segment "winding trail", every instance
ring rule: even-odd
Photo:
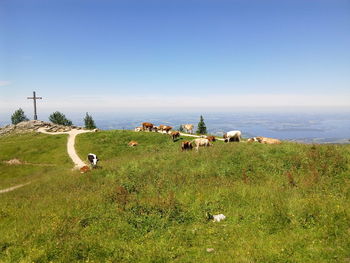
[[[91,130],[82,130],[72,129],[71,131],[65,132],[48,132],[43,128],[39,128],[38,131],[39,132],[46,134],[54,135],[63,134],[68,134],[67,149],[68,154],[69,156],[72,160],[74,164],[74,168],[72,169],[79,169],[84,166],[87,164],[82,160],[80,158],[76,152],[75,147],[75,140],[76,136],[83,133],[92,132]]]

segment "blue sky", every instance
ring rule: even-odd
[[[34,90],[45,99],[39,102],[42,109],[68,111],[109,111],[123,108],[149,110],[153,109],[164,110],[168,108],[190,109],[209,108],[258,107],[350,106],[350,0],[255,0],[175,0],[171,1],[135,0],[0,0],[0,112],[12,111],[19,107],[31,109],[31,102],[25,99]]]

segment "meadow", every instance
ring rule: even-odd
[[[199,151],[181,152],[180,144],[185,138],[173,143],[168,135],[114,130],[78,135],[76,145],[83,160],[90,151],[100,157],[99,168],[85,174],[70,170],[72,165],[65,151],[66,136],[62,135],[25,134],[0,138],[0,189],[27,181],[33,182],[15,191],[0,195],[0,262],[350,262],[350,145],[311,145],[286,142],[280,145],[216,142],[213,146]],[[33,163],[53,164],[48,166],[29,165],[10,166],[2,162],[14,158]],[[207,214],[225,214],[226,220],[219,222],[208,221]],[[139,141],[139,146],[131,148],[126,145],[131,140]]]

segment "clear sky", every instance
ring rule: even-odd
[[[19,107],[31,109],[32,102],[26,99],[34,90],[45,99],[38,103],[43,110],[77,111],[107,111],[121,109],[165,110],[169,108],[187,109],[274,106],[350,106],[350,0],[146,0],[0,0],[0,112],[11,112]]]

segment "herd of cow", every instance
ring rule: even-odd
[[[145,122],[139,127],[135,127],[135,132],[147,131],[150,132],[159,132],[171,135],[173,141],[180,137],[180,131],[172,131],[173,127],[166,125],[162,125],[156,126],[149,122]],[[191,150],[194,148],[198,151],[200,147],[207,147],[212,146],[212,142],[217,140],[216,136],[208,136],[202,135],[202,136],[191,141],[183,141],[181,144],[181,151]],[[223,134],[223,139],[218,139],[226,142],[242,142],[242,135],[241,131],[235,130],[237,131],[230,131]],[[272,138],[263,137],[254,137],[247,139],[247,143],[257,142],[263,144],[281,144],[280,140]],[[98,159],[96,155],[91,153],[88,155],[88,159],[93,168],[97,166]],[[193,134],[194,125],[190,124],[183,124],[182,127],[184,131],[190,134]],[[132,141],[127,144],[132,147],[138,145],[137,141]]]

